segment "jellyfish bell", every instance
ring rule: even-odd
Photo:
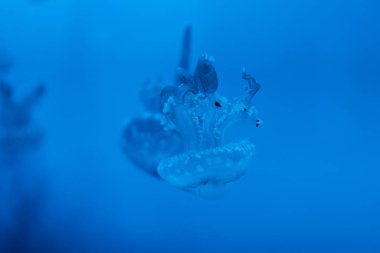
[[[123,133],[122,143],[124,152],[132,163],[145,172],[155,177],[158,177],[157,166],[161,160],[181,152],[182,148],[182,143],[179,135],[176,131],[166,128],[162,122],[162,115],[154,113],[147,113],[140,117],[133,118],[131,121],[126,124]]]
[[[257,111],[251,104],[251,100],[261,86],[247,73],[243,71],[243,77],[248,83],[247,93],[244,98],[231,101],[215,93],[218,87],[218,80],[213,59],[207,55],[200,58],[193,78],[198,85],[198,90],[186,84],[181,84],[175,88],[171,87],[163,89],[161,95],[163,105],[163,112],[167,119],[173,124],[180,135],[184,144],[184,152],[162,160],[158,166],[158,174],[166,181],[184,190],[196,193],[204,197],[211,198],[223,195],[224,190],[227,185],[237,180],[246,173],[254,157],[255,151],[255,146],[251,140],[243,137],[236,141],[226,142],[226,132],[238,124],[247,121],[257,122]]]
[[[211,198],[223,195],[226,185],[235,181],[245,174],[249,166],[253,159],[255,150],[255,145],[250,140],[243,140],[243,141],[232,143],[218,147],[210,148],[196,152],[190,152],[174,156],[162,161],[159,165],[158,170],[160,176],[168,182],[184,190],[194,192],[204,197]]]
[[[157,171],[157,165],[161,160],[174,155],[182,151],[182,143],[179,134],[167,125],[165,124],[165,120],[161,112],[161,100],[160,95],[162,86],[162,78],[158,78],[156,82],[146,82],[144,83],[140,92],[140,100],[144,107],[145,112],[140,116],[135,117],[131,119],[124,125],[122,136],[122,148],[125,154],[128,158],[136,167],[154,177],[159,178]]]

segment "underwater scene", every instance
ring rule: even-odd
[[[380,2],[375,0],[290,1],[270,0],[141,1],[119,0],[0,0],[0,253],[109,253],[225,253],[300,253],[339,252],[378,253],[380,248]]]

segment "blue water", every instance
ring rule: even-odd
[[[2,72],[0,77],[12,86],[17,100],[26,95],[40,82],[45,83],[46,91],[42,100],[33,110],[33,117],[44,132],[43,145],[16,166],[0,166],[0,252],[166,252],[280,252],[380,252],[380,165],[379,161],[380,121],[380,2],[373,0],[354,1],[248,0],[141,1],[59,0],[0,0],[0,51],[11,59],[12,67]],[[250,71],[262,87],[253,101],[264,123],[257,129],[240,124],[236,129],[253,140],[257,149],[254,161],[247,174],[230,186],[223,197],[211,200],[178,189],[139,170],[123,153],[121,135],[125,121],[144,112],[138,96],[143,82],[161,77],[170,84],[180,55],[183,29],[190,24],[193,32],[191,69],[195,68],[197,59],[205,53],[213,55],[219,79],[219,93],[231,97],[242,95],[244,82],[241,78],[242,66]]]

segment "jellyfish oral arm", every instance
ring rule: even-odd
[[[252,98],[254,97],[257,92],[261,89],[261,85],[260,84],[256,82],[255,78],[248,73],[245,68],[243,68],[242,73],[242,78],[247,81],[248,84],[247,89],[247,94],[245,100],[245,104],[246,102],[247,106],[250,106]]]

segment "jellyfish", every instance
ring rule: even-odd
[[[163,86],[163,79],[159,78],[154,82],[145,82],[140,92],[140,100],[144,107],[144,112],[141,116],[135,117],[128,121],[123,130],[122,139],[122,147],[125,154],[128,158],[136,167],[154,177],[160,179],[157,171],[157,167],[160,161],[164,159],[183,152],[183,144],[182,139],[178,132],[174,129],[173,125],[169,124],[162,113],[161,96],[161,90]],[[182,44],[182,49],[178,67],[182,69],[187,70],[189,66],[191,35],[191,27],[186,27],[184,32]],[[177,85],[181,82],[176,74],[174,81]]]
[[[161,96],[161,101],[163,108],[163,113],[167,120],[180,135],[184,146],[183,152],[162,160],[159,164],[157,170],[161,178],[173,185],[187,191],[193,192],[207,198],[222,196],[227,185],[237,180],[245,174],[254,157],[255,147],[253,141],[248,138],[228,143],[224,138],[227,130],[242,121],[248,120],[256,122],[256,126],[260,125],[261,121],[257,116],[257,112],[251,103],[254,96],[261,87],[251,75],[243,68],[242,77],[247,82],[246,93],[243,98],[230,101],[226,98],[218,95],[217,91],[219,83],[217,73],[214,66],[214,58],[204,54],[199,60],[194,75],[181,68],[178,73],[181,84],[176,86],[169,86],[162,89]]]
[[[13,97],[13,91],[11,86],[2,81],[0,84],[0,162],[13,162],[18,160],[19,155],[23,154],[27,151],[33,150],[39,147],[43,138],[42,130],[36,125],[31,116],[32,110],[41,99],[45,91],[45,86],[42,84],[39,85],[23,99],[20,101],[16,101]]]

